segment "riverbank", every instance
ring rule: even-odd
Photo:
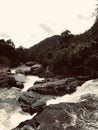
[[[16,74],[12,72],[15,72],[15,70],[13,69],[9,71],[5,71],[5,70],[9,70],[9,68],[7,69],[4,68],[6,67],[3,67],[0,72],[1,72],[0,75],[0,83],[3,83],[0,86],[0,130],[10,130],[16,127],[19,123],[28,119],[32,119],[33,117],[33,115],[31,115],[28,113],[26,113],[22,111],[19,103],[18,102],[19,97],[24,93],[25,93],[26,89],[33,85],[33,84],[36,80],[40,80],[40,78],[36,76],[26,76],[22,74]],[[17,82],[22,82],[24,87],[20,88],[16,86],[15,86]],[[10,83],[8,87],[9,80],[8,79],[13,79],[14,83],[15,84],[11,84]],[[13,83],[12,80],[11,81],[11,83]]]
[[[30,120],[28,120],[24,122],[22,122],[14,129],[12,130],[26,130],[24,129],[31,130],[79,130],[85,130],[83,129],[92,130],[96,130],[98,129],[98,125],[97,121],[98,117],[98,111],[97,107],[98,107],[97,103],[98,95],[97,93],[98,89],[98,80],[92,80],[88,79],[90,81],[84,82],[87,80],[87,77],[77,77],[75,80],[75,76],[74,78],[58,79],[49,79],[45,80],[42,82],[36,82],[25,94],[21,95],[19,99],[18,100],[20,104],[23,111],[31,114],[38,113]]]
[[[91,80],[91,76],[76,76],[62,79],[54,78],[47,78],[43,79],[36,76],[30,75],[26,75],[19,73],[14,73],[21,68],[22,70],[26,70],[26,67],[22,66],[14,69],[12,69],[10,73],[8,71],[8,75],[13,77],[14,78],[16,82],[22,82],[24,86],[25,87],[21,89],[14,86],[14,85],[9,88],[10,87],[4,87],[0,88],[0,118],[1,116],[0,122],[0,126],[1,130],[26,130],[24,129],[31,130],[81,130],[85,129],[90,130],[96,130],[98,129],[98,125],[97,121],[98,117],[98,111],[97,107],[98,107],[97,103],[98,97],[97,90],[98,92],[98,81],[97,79]]]

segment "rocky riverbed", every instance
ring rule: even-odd
[[[28,90],[25,94],[21,95],[19,99],[18,100],[20,104],[23,111],[31,114],[37,113],[34,118],[31,119],[21,123],[14,129],[13,130],[62,130],[97,130],[98,128],[98,91],[98,80],[88,80],[86,83],[85,81],[87,77],[76,77],[74,78],[69,78],[60,80],[56,79],[48,79],[42,82],[38,82],[29,89]]]
[[[91,77],[84,76],[80,76],[65,78],[64,79],[50,78],[42,79],[44,78],[39,78],[36,76],[30,75],[26,76],[23,74],[17,73],[19,74],[15,74],[15,71],[20,69],[24,70],[29,69],[23,66],[22,67],[14,69],[9,73],[5,73],[6,72],[1,73],[1,78],[0,83],[1,81],[0,96],[0,130],[12,130],[10,129],[17,130],[98,130],[98,81],[97,79],[91,80],[90,81]],[[16,86],[17,82],[19,83],[23,83],[24,88],[20,88]],[[14,79],[14,84],[9,84],[9,82],[8,82],[11,77],[12,82]],[[2,80],[3,78],[4,82],[2,84]],[[5,82],[8,85],[4,85]],[[4,73],[6,76],[3,76]]]
[[[20,105],[17,100],[18,100],[21,95],[22,94],[31,86],[32,86],[35,81],[38,80],[42,80],[42,79],[36,76],[26,76],[22,74],[15,74],[15,72],[16,68],[11,70],[10,72],[9,69],[8,69],[4,67],[3,67],[0,72],[0,130],[10,130],[16,127],[19,123],[28,119],[32,119],[33,115],[31,115],[22,111],[20,107]],[[20,68],[19,66],[18,68]]]

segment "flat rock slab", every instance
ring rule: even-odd
[[[51,80],[44,83],[45,82],[37,84],[36,84],[27,91],[33,91],[41,94],[48,95],[59,95],[70,94],[76,91],[77,86],[80,86],[86,81],[82,80],[78,80],[74,78],[65,78],[67,79],[58,80],[54,79],[54,81],[51,81]]]

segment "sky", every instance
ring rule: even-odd
[[[4,38],[6,40],[11,38],[17,48],[21,45],[26,48],[30,47],[44,39],[51,36],[56,35],[60,35],[63,31],[68,30],[69,30],[74,34],[79,34],[84,32],[90,28],[93,24],[95,19],[92,15],[96,7],[96,0],[0,0],[0,39]]]

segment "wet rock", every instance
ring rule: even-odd
[[[15,79],[11,77],[6,73],[0,73],[0,85],[1,89],[3,87],[9,87],[13,85],[13,86],[17,84],[15,84]]]
[[[44,108],[46,105],[46,101],[52,98],[48,95],[45,96],[37,93],[35,92],[26,92],[25,94],[21,95],[19,99],[18,100],[20,104],[23,111],[26,112],[31,113],[29,114],[34,114],[36,112],[41,112]]]
[[[26,66],[32,66],[36,64],[36,62],[30,61],[26,63]]]
[[[82,81],[72,78],[68,78],[60,80],[54,79],[54,81],[52,80],[53,81],[48,81],[44,83],[36,84],[27,91],[33,91],[38,93],[48,95],[46,94],[51,95],[59,95],[70,94],[76,91],[77,86],[80,86],[83,82],[84,84],[84,80],[80,80]]]
[[[9,73],[10,72],[10,68],[8,66],[1,64],[0,65],[0,73]]]
[[[7,82],[9,86],[17,86],[16,83],[16,81],[14,77],[8,77],[8,81]]]
[[[56,97],[57,96],[68,94],[69,94],[73,93],[76,89],[76,87],[81,85],[84,81],[80,81],[73,78],[67,78],[69,79],[64,79],[60,80],[56,79],[45,79],[43,82],[35,84],[32,88],[31,88],[24,94],[20,96],[19,100],[18,100],[20,104],[22,109],[25,112],[29,112],[27,113],[33,114],[33,113],[42,111],[46,105],[46,101],[52,98],[52,99]]]
[[[45,78],[44,80],[34,82],[34,85],[43,84],[44,83],[57,81],[58,79],[49,78]]]
[[[20,74],[18,73],[22,74],[27,75],[31,74],[30,68],[24,69],[25,68],[21,68],[16,70],[16,74]]]
[[[16,71],[17,74],[22,73],[20,74],[29,75],[35,75],[43,77],[41,76],[45,75],[45,73],[44,75],[45,71],[42,65],[38,64],[35,64],[35,65],[27,67],[26,66],[24,67],[18,68]]]
[[[21,82],[16,82],[17,89],[18,88],[23,89],[24,87],[23,83]]]
[[[38,113],[33,119],[29,120],[26,121],[19,124],[15,130],[24,130],[21,128],[25,128],[27,126],[35,130],[98,130],[98,97],[90,96],[91,95],[86,95],[86,100],[82,102],[76,103],[62,103],[54,105],[50,105],[45,107],[42,112]]]
[[[16,82],[15,78],[10,75],[7,73],[0,73],[0,88],[4,88],[5,87],[9,88],[14,87],[22,88],[22,83],[20,86],[20,84]]]
[[[45,80],[40,80],[42,81],[38,81],[34,82],[34,85],[38,84],[42,84],[46,82]]]
[[[36,64],[32,66],[31,69],[31,73],[32,75],[36,75],[40,76],[43,75],[44,71],[45,71],[42,65],[40,64]]]

